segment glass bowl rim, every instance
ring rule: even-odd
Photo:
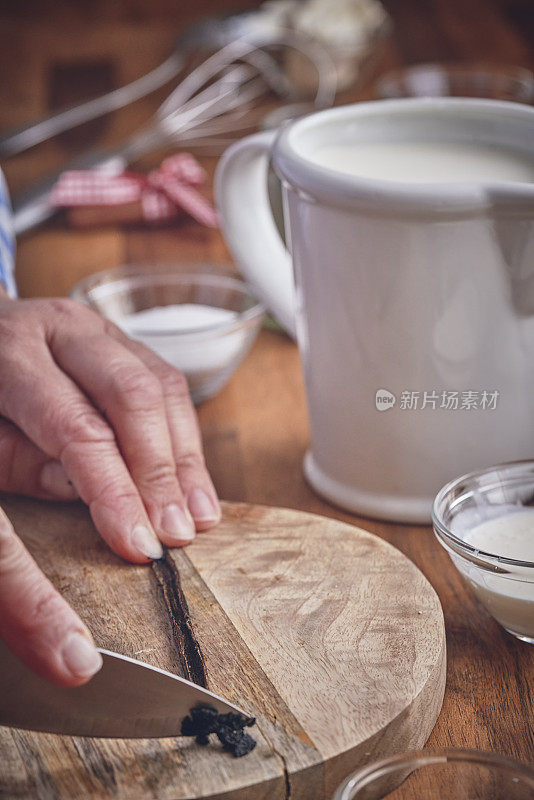
[[[527,98],[517,102],[532,102],[534,98],[534,70],[515,64],[501,64],[481,61],[467,62],[458,61],[448,62],[430,61],[417,63],[392,69],[379,77],[375,83],[375,94],[381,97],[390,97],[389,93],[384,96],[384,89],[393,82],[397,84],[405,77],[430,72],[439,72],[450,76],[468,75],[473,77],[482,74],[489,77],[498,77],[510,80],[517,80],[521,85],[522,91],[521,98]]]
[[[504,462],[466,473],[446,483],[438,492],[433,503],[431,516],[435,535],[440,541],[444,540],[455,552],[482,567],[487,567],[488,563],[483,560],[488,559],[499,564],[522,568],[534,569],[534,562],[510,558],[485,551],[475,547],[454,534],[443,522],[440,508],[445,501],[445,496],[463,483],[470,483],[476,479],[500,469],[527,467],[532,467],[534,479],[534,459],[521,460]],[[503,481],[495,486],[502,485]]]
[[[231,276],[208,272],[183,272],[173,271],[173,263],[158,262],[150,265],[150,272],[144,264],[129,264],[115,267],[92,274],[82,279],[73,286],[69,293],[70,298],[84,303],[83,295],[89,296],[92,290],[109,285],[117,288],[123,283],[128,284],[137,278],[137,286],[154,285],[154,277],[162,281],[169,280],[172,284],[200,285],[234,289],[252,301],[251,307],[240,312],[235,312],[236,316],[230,320],[194,329],[170,329],[163,331],[143,330],[143,336],[152,337],[171,336],[203,338],[209,336],[230,333],[262,318],[266,312],[264,305],[254,295],[250,286],[244,281]],[[191,262],[191,266],[208,266],[202,262]],[[109,277],[107,281],[102,280]]]
[[[371,781],[389,774],[398,768],[407,767],[417,768],[434,764],[442,764],[450,762],[462,762],[503,768],[507,771],[514,771],[527,780],[527,785],[534,787],[534,767],[525,762],[520,762],[497,753],[473,749],[463,748],[445,747],[447,748],[432,748],[409,751],[380,759],[361,767],[346,778],[335,791],[333,800],[348,800],[349,796],[348,792],[365,788]]]

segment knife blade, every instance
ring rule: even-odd
[[[120,738],[143,738],[180,736],[182,721],[194,706],[210,705],[220,713],[238,713],[248,719],[250,715],[222,698],[176,675],[120,654],[100,649],[103,659],[103,667],[87,684],[74,688],[59,687],[48,682],[29,669],[0,640],[0,725],[51,733],[81,736]]]

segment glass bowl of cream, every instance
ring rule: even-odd
[[[493,753],[457,748],[419,750],[392,756],[363,766],[345,780],[334,794],[333,800],[376,800],[387,797],[393,800],[408,800],[415,797],[439,798],[446,800],[530,800],[534,791],[534,768],[530,765],[512,760]]]
[[[524,641],[534,644],[534,461],[529,460],[501,464],[461,476],[444,486],[436,496],[432,514],[434,531],[438,539],[448,552],[456,567],[472,587],[477,597],[492,616],[511,634]]]
[[[190,265],[199,272],[184,273],[183,265],[133,265],[107,270],[88,277],[77,284],[70,293],[70,298],[83,303],[113,322],[130,337],[145,344],[166,361],[181,371],[187,379],[192,399],[197,404],[217,394],[226,384],[251,347],[258,332],[265,312],[245,283],[234,278],[204,271],[202,265]]]

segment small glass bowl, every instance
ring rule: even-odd
[[[187,379],[192,399],[197,404],[213,396],[221,390],[250,349],[258,332],[265,312],[263,307],[253,296],[245,283],[230,277],[204,273],[184,274],[177,265],[140,265],[115,268],[92,275],[75,285],[70,293],[70,298],[85,304],[123,329],[130,337],[142,342],[183,373]],[[151,309],[182,304],[198,304],[230,312],[223,320],[194,322],[194,317],[173,327],[168,324],[146,321],[141,323],[128,315]]]
[[[334,794],[333,800],[376,800],[386,797],[396,800],[411,800],[416,797],[438,798],[442,800],[512,800],[530,800],[534,791],[534,769],[528,765],[510,760],[500,755],[473,750],[449,748],[415,751],[387,758],[362,767],[343,782]]]
[[[532,510],[534,537],[534,460],[506,463],[464,475],[445,485],[436,496],[433,507],[432,518],[435,534],[460,572],[469,582],[478,598],[488,611],[509,633],[526,642],[534,643],[534,562],[510,558],[494,552],[486,552],[465,541],[464,536],[477,525],[525,509]]]
[[[429,64],[417,65],[388,73],[379,80],[375,87],[375,95],[380,99],[388,99],[410,97],[463,97],[497,99],[530,104],[534,102],[534,73],[527,69],[513,66],[500,66],[468,64]]]

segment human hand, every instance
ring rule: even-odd
[[[137,564],[162,556],[162,545],[175,546],[189,543],[197,531],[213,526],[220,518],[219,503],[203,459],[199,429],[184,377],[150,350],[126,337],[116,326],[81,305],[65,299],[13,301],[0,297],[0,489],[51,499],[73,499],[79,495],[88,506],[95,526],[116,554]]]
[[[6,515],[0,507],[0,637],[21,660],[44,678],[60,685],[77,686],[89,680],[102,666],[102,659],[94,645],[89,631],[40,570],[16,534]]]

